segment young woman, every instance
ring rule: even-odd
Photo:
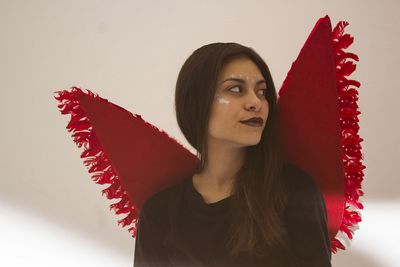
[[[196,172],[182,182],[159,192],[150,197],[141,208],[138,222],[134,261],[134,267],[172,266],[176,267],[213,266],[320,266],[331,266],[330,240],[327,227],[327,212],[321,192],[308,173],[290,163],[284,161],[280,151],[276,120],[276,92],[268,66],[253,49],[236,43],[212,43],[199,48],[185,61],[177,80],[175,98],[175,106],[178,125],[189,143],[196,149],[200,160]]]

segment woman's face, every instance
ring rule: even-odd
[[[224,67],[219,75],[217,82],[217,86],[213,104],[212,105],[209,124],[209,141],[221,141],[225,143],[239,147],[249,146],[258,144],[267,121],[269,106],[266,97],[267,84],[264,78],[256,65],[250,59],[244,58],[238,58],[231,61]],[[263,120],[262,124],[256,127],[240,122],[254,117],[258,117]]]

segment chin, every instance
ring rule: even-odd
[[[257,142],[255,142],[247,144],[247,146],[254,146],[259,144],[261,142],[259,141]]]
[[[248,146],[254,146],[259,144],[261,140],[261,138],[259,138],[257,139],[251,140],[247,139],[246,141],[242,142],[241,141],[241,146],[247,147]]]

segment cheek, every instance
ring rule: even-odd
[[[224,115],[224,113],[227,113],[230,108],[231,108],[232,104],[231,100],[227,99],[226,97],[218,95],[216,95],[212,107],[211,115],[216,118],[220,117]]]
[[[215,98],[215,102],[217,105],[220,104],[225,105],[229,105],[231,102],[232,101],[228,99],[223,96],[217,95]]]
[[[226,119],[230,117],[234,117],[235,115],[240,109],[238,102],[225,96],[216,96],[215,100],[213,104],[212,111],[215,115],[216,118],[224,118]]]
[[[214,127],[220,125],[225,125],[229,124],[234,120],[237,113],[239,109],[238,108],[238,104],[230,99],[226,97],[222,96],[217,96],[212,106],[211,111],[210,118],[210,122]]]

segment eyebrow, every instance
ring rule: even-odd
[[[231,80],[236,81],[240,83],[244,83],[246,82],[242,79],[236,78],[228,78],[218,84],[221,84],[227,81]],[[260,84],[265,83],[267,82],[263,79],[259,80],[255,83],[258,84]]]

